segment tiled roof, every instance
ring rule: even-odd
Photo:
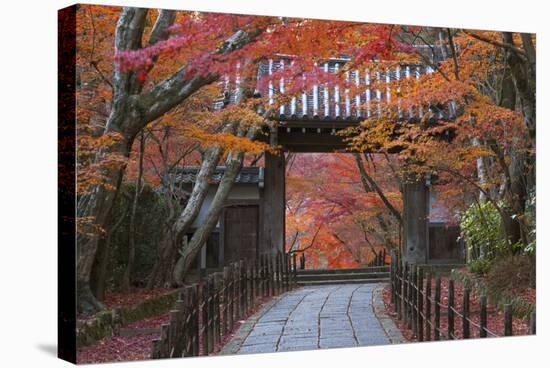
[[[261,186],[263,185],[263,168],[257,167],[243,167],[236,178],[235,183],[242,184],[257,184]],[[176,169],[173,174],[176,182],[189,183],[194,183],[201,167],[187,167]],[[211,183],[217,184],[221,181],[226,167],[217,167],[213,173]]]

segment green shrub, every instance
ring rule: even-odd
[[[463,212],[460,218],[461,236],[465,240],[471,260],[476,260],[482,258],[489,260],[493,259],[506,249],[506,243],[502,238],[500,230],[501,228],[501,218],[498,211],[490,202],[482,203],[473,203],[467,210]],[[486,266],[486,264],[481,265],[475,264],[474,267]]]
[[[492,261],[488,258],[479,258],[468,262],[467,266],[469,271],[476,274],[485,274],[490,270],[492,263]]]
[[[135,266],[133,270],[132,279],[137,285],[143,285],[151,270],[157,255],[157,243],[165,229],[164,224],[168,217],[168,207],[165,202],[164,195],[151,186],[146,184],[142,189],[139,199],[136,214],[135,232],[136,251]],[[119,228],[113,233],[110,252],[109,277],[109,289],[118,289],[120,280],[127,264],[130,218],[130,210],[135,190],[135,183],[123,183],[114,205],[112,220],[114,224],[123,215],[124,219]]]

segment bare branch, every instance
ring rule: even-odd
[[[526,59],[526,55],[525,51],[510,43],[500,41],[491,39],[469,31],[463,29],[462,31],[467,35],[473,38],[478,40],[492,45],[496,47],[504,48],[511,51],[515,53],[524,60]]]

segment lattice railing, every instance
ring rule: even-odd
[[[403,321],[404,325],[414,333],[419,341],[444,340],[451,340],[459,338],[467,339],[472,337],[472,328],[478,329],[477,335],[482,338],[504,336],[510,336],[514,334],[512,320],[512,309],[510,304],[504,305],[503,320],[503,330],[499,332],[488,329],[488,311],[487,298],[484,294],[479,296],[478,318],[473,320],[471,310],[471,292],[467,287],[463,287],[461,306],[456,306],[455,295],[455,281],[449,278],[446,300],[442,297],[442,281],[440,276],[435,276],[435,284],[431,284],[434,276],[430,273],[425,274],[423,268],[403,262],[399,258],[396,254],[392,252],[391,263],[391,301],[398,320]],[[534,311],[529,315],[529,334],[536,334],[536,315]],[[442,316],[446,324],[442,328]],[[462,330],[457,334],[456,326]],[[432,294],[432,285],[434,289]]]
[[[296,287],[296,257],[285,253],[278,253],[261,256],[253,262],[239,261],[223,268],[223,272],[213,273],[200,282],[184,287],[180,297],[170,314],[169,323],[161,326],[161,332],[160,337],[152,341],[152,348],[151,357],[154,359],[206,355],[212,353],[221,341],[222,337],[231,332],[236,326],[236,321],[250,314],[265,298],[278,295]]]

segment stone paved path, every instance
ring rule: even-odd
[[[380,323],[374,314],[372,304],[372,293],[377,284],[343,284],[337,285],[304,287],[286,294],[282,297],[258,319],[238,349],[237,354],[316,349],[323,348],[348,347],[387,344],[391,343]]]

